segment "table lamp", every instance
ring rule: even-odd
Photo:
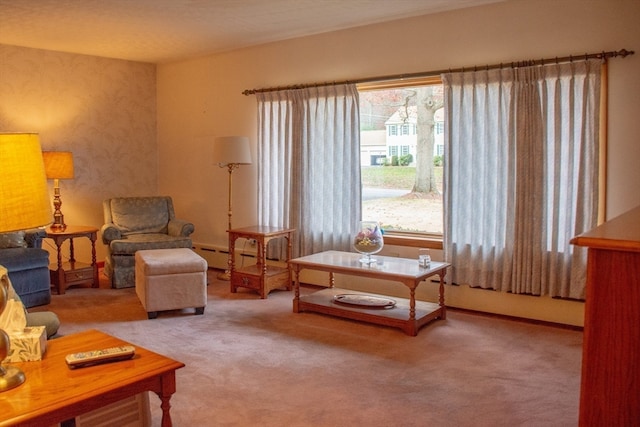
[[[64,216],[60,209],[62,204],[60,194],[59,179],[70,179],[74,178],[74,170],[73,157],[71,152],[63,151],[60,152],[46,151],[42,153],[44,161],[46,175],[47,179],[54,179],[54,199],[53,201],[54,211],[53,215],[54,221],[50,228],[54,231],[63,231],[67,228],[64,222]]]
[[[31,133],[0,133],[0,190],[0,233],[16,231],[45,226],[51,223],[52,217],[51,207],[48,194],[43,158],[38,135]],[[0,393],[18,386],[24,382],[26,378],[21,369],[3,364],[0,368]],[[0,361],[4,360],[9,353],[10,347],[10,341],[7,333],[0,329]],[[6,287],[4,283],[0,285],[0,315],[5,308],[8,296]]]
[[[228,230],[232,230],[232,174],[235,169],[244,164],[251,164],[251,155],[248,137],[236,136],[227,136],[225,137],[216,137],[214,141],[214,159],[218,164],[219,167],[228,169]],[[228,266],[226,271],[218,275],[218,279],[223,280],[230,280],[230,275],[232,259],[230,252],[228,255]]]

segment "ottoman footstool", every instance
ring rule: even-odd
[[[207,262],[192,250],[187,248],[140,250],[135,253],[135,285],[136,293],[150,319],[156,318],[159,311],[174,310],[194,307],[196,314],[203,314],[207,303],[206,279]]]

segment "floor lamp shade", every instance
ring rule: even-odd
[[[249,140],[247,137],[239,136],[227,136],[223,137],[216,137],[214,143],[214,154],[213,152],[214,161],[221,165],[238,164],[251,164],[251,155],[250,151]]]
[[[52,221],[52,212],[49,197],[42,153],[38,134],[30,133],[0,133],[0,232],[15,231],[49,225]]]

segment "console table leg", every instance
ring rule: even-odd
[[[300,269],[297,265],[293,267],[294,281],[294,289],[293,312],[295,313],[299,313],[299,304],[300,290],[299,275]]]
[[[61,295],[65,293],[65,278],[63,269],[62,264],[62,247],[63,241],[55,240],[57,251],[57,269],[55,273],[56,279],[55,283],[57,290],[58,295]]]
[[[438,275],[440,284],[439,285],[439,305],[441,309],[441,318],[442,320],[446,320],[446,309],[444,297],[444,278],[446,274],[446,269],[441,272]]]

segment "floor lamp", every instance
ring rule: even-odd
[[[0,133],[0,210],[0,233],[17,231],[44,226],[52,223],[52,213],[49,198],[42,154],[38,134]],[[16,367],[1,365],[0,370],[0,393],[18,386],[26,380],[24,373]],[[10,347],[10,341],[7,333],[0,328],[0,361],[4,360],[9,353]],[[6,306],[8,295],[8,279],[0,276],[0,315]]]
[[[214,161],[216,161],[219,167],[228,169],[228,225],[227,232],[232,229],[232,177],[233,171],[241,165],[246,165],[251,164],[251,157],[249,143],[249,138],[240,136],[228,136],[226,137],[216,137],[214,143]],[[232,260],[232,255],[229,251],[226,271],[218,275],[218,279],[223,280],[230,280],[230,276]]]

